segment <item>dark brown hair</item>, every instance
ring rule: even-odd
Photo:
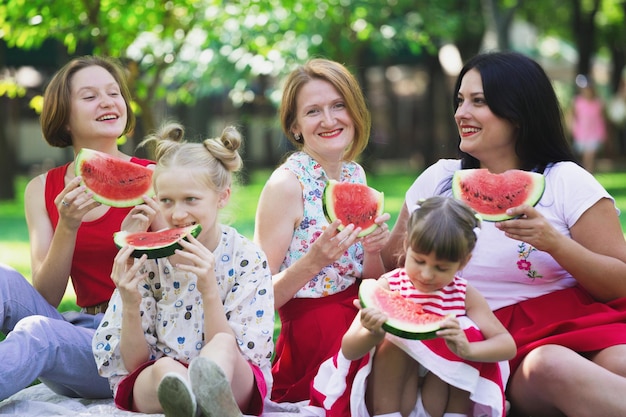
[[[419,202],[410,216],[407,227],[407,236],[406,245],[411,247],[414,252],[425,254],[429,254],[433,252],[438,259],[447,260],[453,262],[463,261],[471,253],[475,246],[481,222],[474,211],[461,201],[449,197],[435,196]]]

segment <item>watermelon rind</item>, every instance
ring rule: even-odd
[[[506,214],[506,210],[523,204],[534,206],[539,202],[545,190],[545,176],[539,173],[514,169],[498,174],[490,173],[486,168],[478,168],[474,169],[464,169],[455,171],[452,180],[452,193],[455,198],[463,201],[478,213],[483,220],[491,222],[505,221],[517,217]],[[521,199],[517,194],[526,193],[525,198]]]
[[[85,186],[93,195],[94,200],[111,207],[132,207],[144,203],[143,196],[146,195],[151,197],[155,194],[152,183],[152,172],[150,168],[114,157],[106,153],[83,147],[78,153],[75,159],[74,175],[82,177],[81,185]],[[91,172],[87,167],[91,164],[103,165],[101,170]],[[116,178],[112,175],[114,171],[124,172],[125,178]],[[99,187],[108,187],[106,193]],[[114,194],[123,197],[113,197]]]
[[[134,250],[131,255],[132,257],[139,258],[145,254],[150,259],[164,258],[173,255],[176,249],[181,249],[182,247],[178,242],[181,238],[187,240],[189,235],[196,237],[200,234],[202,227],[200,223],[194,225],[181,228],[169,229],[165,229],[154,232],[146,232],[132,233],[125,231],[119,231],[114,233],[113,238],[115,244],[119,249],[129,244],[132,240],[138,236],[145,235],[150,239],[158,240],[163,238],[167,235],[174,235],[175,237],[164,243],[157,245],[146,246],[134,245]]]
[[[335,187],[348,186],[353,186],[359,189],[362,195],[366,193],[365,197],[370,199],[376,202],[377,206],[375,214],[372,214],[370,218],[372,222],[377,217],[383,214],[384,208],[384,193],[377,190],[364,184],[354,183],[341,183],[335,180],[330,180],[324,189],[322,201],[324,215],[329,223],[331,223],[339,217],[335,209],[335,205],[339,203],[335,199],[334,191]],[[357,237],[363,237],[368,235],[375,231],[378,225],[374,223],[371,226],[364,228],[358,233]],[[338,227],[338,230],[343,230],[346,225],[342,224]]]
[[[437,331],[441,329],[441,324],[449,317],[445,316],[441,316],[441,320],[435,322],[422,324],[400,319],[394,316],[393,312],[384,310],[377,304],[375,295],[377,291],[389,291],[378,284],[376,279],[366,279],[361,282],[359,289],[359,300],[362,307],[374,307],[380,309],[388,316],[388,320],[382,325],[383,329],[389,333],[405,339],[418,340],[426,340],[436,338]]]

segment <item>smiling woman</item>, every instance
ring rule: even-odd
[[[459,136],[460,159],[440,159],[423,171],[407,192],[406,203],[392,233],[390,253],[403,243],[409,211],[416,201],[435,195],[452,195],[452,177],[457,170],[486,168],[493,174],[515,169],[544,174],[546,183],[544,193],[536,206],[519,205],[506,211],[513,219],[495,222],[484,222],[477,247],[461,275],[485,296],[492,310],[513,336],[518,347],[516,356],[510,361],[511,375],[507,387],[507,398],[516,414],[533,415],[602,415],[620,414],[626,407],[625,397],[606,395],[610,392],[626,391],[626,370],[621,366],[626,349],[626,244],[613,197],[593,176],[576,162],[564,129],[562,113],[552,82],[539,63],[522,54],[511,52],[490,52],[479,54],[467,61],[457,79],[452,97]],[[388,256],[390,266],[395,261]]]
[[[280,115],[283,132],[297,151],[289,155],[285,162],[272,173],[261,193],[256,215],[254,239],[266,253],[273,276],[276,308],[280,315],[282,327],[276,346],[276,354],[273,365],[274,384],[271,399],[281,402],[296,402],[308,399],[310,384],[320,364],[336,350],[341,338],[357,311],[350,301],[356,297],[360,278],[380,276],[384,272],[380,253],[389,235],[386,223],[390,216],[384,213],[373,220],[379,226],[365,238],[358,238],[361,229],[352,224],[343,224],[338,220],[329,223],[324,214],[322,199],[323,191],[330,182],[367,184],[364,168],[356,160],[368,144],[371,118],[359,84],[347,68],[336,62],[323,59],[314,59],[290,72],[284,84]]]
[[[90,346],[93,333],[99,317],[88,313],[89,309],[106,302],[114,289],[110,279],[110,267],[116,250],[109,237],[112,232],[119,229],[130,209],[108,208],[93,200],[74,176],[73,164],[69,163],[52,169],[30,180],[24,191],[25,212],[28,226],[26,235],[30,248],[28,273],[23,276],[10,269],[1,269],[0,308],[11,309],[12,315],[3,315],[2,328],[8,331],[7,337],[0,345],[0,398],[5,398],[38,378],[57,392],[70,396],[93,397],[111,397],[111,391],[106,380],[98,375],[93,359],[83,348]],[[41,128],[45,139],[52,147],[69,148],[76,154],[85,146],[137,164],[148,165],[152,162],[136,159],[119,152],[116,139],[133,129],[135,120],[130,105],[130,96],[123,69],[116,61],[101,57],[87,56],[73,59],[56,73],[45,90],[41,119]],[[70,281],[76,291],[76,303],[85,310],[79,315],[61,315],[58,309]],[[30,349],[37,350],[39,355],[26,355]],[[76,317],[82,318],[81,324],[75,324]],[[11,259],[7,263],[14,266],[16,259]]]

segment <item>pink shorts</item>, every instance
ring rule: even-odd
[[[115,405],[122,410],[136,412],[139,411],[133,408],[133,391],[136,380],[138,376],[144,369],[153,364],[156,360],[152,360],[143,364],[134,371],[122,379],[119,383],[114,396]],[[260,416],[263,411],[264,399],[267,394],[267,385],[263,374],[260,368],[255,364],[248,362],[253,373],[256,384],[254,392],[250,402],[246,408],[241,410],[243,414],[249,415]],[[188,367],[188,365],[181,362],[184,366]]]

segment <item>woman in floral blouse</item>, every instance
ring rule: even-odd
[[[351,301],[356,297],[361,277],[378,278],[384,271],[380,252],[389,237],[387,213],[374,220],[381,226],[364,238],[357,238],[360,229],[351,224],[339,231],[339,220],[329,224],[324,215],[322,204],[322,192],[330,179],[341,182],[366,183],[364,169],[355,160],[368,144],[370,129],[370,115],[359,85],[347,68],[336,62],[323,59],[313,59],[295,70],[288,76],[284,85],[280,114],[283,131],[296,149],[268,180],[260,196],[255,223],[255,240],[267,255],[273,275],[276,306],[279,312],[282,328],[276,344],[276,355],[273,365],[274,386],[271,399],[281,402],[298,402],[309,398],[310,384],[321,363],[337,351],[341,339],[357,312]]]

